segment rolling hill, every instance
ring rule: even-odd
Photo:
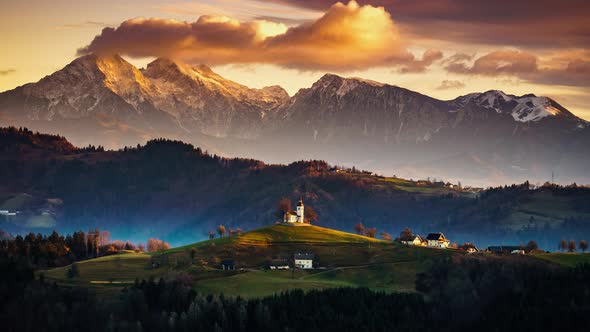
[[[315,226],[303,227],[273,225],[234,236],[205,241],[165,251],[148,254],[124,253],[75,263],[80,275],[69,279],[67,273],[71,266],[42,271],[46,278],[64,285],[89,286],[106,295],[114,295],[124,287],[133,284],[136,279],[161,278],[176,278],[180,275],[189,275],[196,289],[204,293],[221,293],[234,296],[257,297],[274,294],[291,289],[319,289],[339,287],[365,287],[385,291],[414,291],[415,276],[429,259],[454,254],[454,250],[441,250],[403,246],[398,244]],[[321,269],[309,270],[263,270],[264,266],[273,258],[290,258],[294,252],[313,252]],[[235,259],[238,271],[220,271],[220,259]],[[158,268],[152,268],[152,263],[158,263]]]

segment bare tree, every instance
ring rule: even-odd
[[[567,247],[569,253],[570,252],[575,252],[576,250],[576,245],[575,240],[571,239],[573,240],[570,240]]]
[[[566,240],[564,239],[562,239],[559,243],[559,244],[558,248],[562,251],[565,251],[566,250],[568,245]]]
[[[354,226],[354,230],[355,230],[357,234],[362,235],[364,233],[365,229],[365,228],[363,224],[359,222],[360,223],[358,223]]]
[[[217,232],[221,238],[222,237],[225,235],[226,231],[226,230],[225,226],[221,225],[220,224],[217,228]]]
[[[208,234],[209,239],[214,239],[215,235],[215,232],[211,230],[210,231],[209,229]]]
[[[383,240],[390,241],[392,240],[392,238],[391,234],[390,234],[386,232],[381,232],[381,234],[380,235]]]
[[[309,223],[313,223],[317,221],[318,220],[318,216],[314,209],[312,207],[308,206],[306,207],[305,208],[305,214],[304,218],[305,222]]]
[[[580,240],[579,245],[579,249],[582,250],[583,253],[585,253],[585,252],[588,248],[588,244],[586,240]]]

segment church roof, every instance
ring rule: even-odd
[[[302,199],[300,198],[299,202],[298,202],[297,206],[304,206]]]

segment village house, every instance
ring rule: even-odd
[[[231,271],[235,270],[235,264],[234,260],[228,259],[226,260],[222,260],[221,264],[222,270],[227,271]]]
[[[426,241],[422,236],[418,235],[412,235],[412,237],[404,239],[401,240],[401,243],[407,245],[424,246],[426,245]]]
[[[284,223],[289,224],[293,224],[297,223],[302,224],[305,222],[304,219],[304,205],[302,199],[300,199],[298,203],[296,208],[296,212],[291,211],[287,211],[284,215],[283,220]]]
[[[296,268],[305,269],[313,269],[313,263],[315,256],[314,254],[308,253],[298,253],[294,254],[294,265]]]
[[[274,270],[281,270],[288,269],[290,268],[289,263],[287,259],[274,259],[269,262],[269,269]]]
[[[450,241],[445,237],[443,233],[429,233],[426,239],[428,248],[429,247],[438,248],[448,248]]]

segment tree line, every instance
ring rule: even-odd
[[[13,238],[6,237],[0,241],[0,257],[9,258],[25,262],[31,266],[38,268],[65,266],[74,262],[118,253],[124,251],[142,252],[146,250],[144,244],[134,244],[128,241],[115,240],[111,241],[109,232],[96,229],[87,232],[77,231],[71,234],[61,235],[55,231],[48,235],[30,233],[24,236],[18,235]],[[169,249],[170,245],[162,240],[150,238],[147,243],[147,251],[152,252]]]

